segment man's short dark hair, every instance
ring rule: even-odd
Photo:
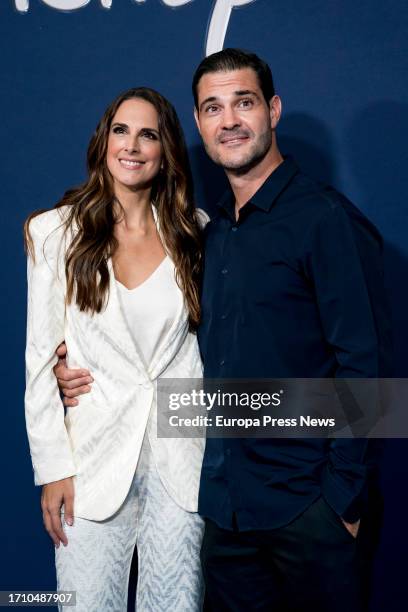
[[[200,63],[193,77],[192,88],[195,106],[198,111],[198,95],[197,91],[199,82],[206,73],[226,72],[248,68],[252,69],[256,73],[258,81],[264,97],[268,105],[275,92],[271,70],[268,64],[261,59],[255,54],[241,49],[233,48],[228,48],[208,56]]]

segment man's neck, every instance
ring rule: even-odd
[[[276,169],[283,161],[283,157],[277,148],[268,153],[261,162],[244,174],[234,173],[228,170],[226,173],[235,197],[235,211],[236,217],[238,220],[239,211],[251,198],[258,190],[265,181]]]

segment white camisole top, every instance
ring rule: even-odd
[[[129,289],[116,280],[122,309],[132,336],[147,369],[158,354],[168,344],[169,336],[174,324],[184,307],[183,295],[176,282],[174,265],[170,258],[166,256],[152,274],[141,284],[133,289]]]

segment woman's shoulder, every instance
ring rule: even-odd
[[[67,222],[70,206],[64,206],[42,212],[34,216],[26,226],[28,248],[28,252],[33,255],[35,260],[39,257],[44,257],[50,261],[54,258],[63,256],[66,250],[70,234],[67,230]]]
[[[54,232],[60,233],[58,230],[64,231],[69,212],[70,206],[66,205],[61,207],[47,210],[38,214],[29,221],[29,231],[32,236],[40,238],[41,237],[45,238],[50,235],[56,233]]]
[[[195,208],[196,213],[198,222],[202,230],[203,229],[204,229],[209,221],[210,221],[210,217],[209,216],[204,210],[200,208]]]

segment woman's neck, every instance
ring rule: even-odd
[[[119,212],[119,224],[128,230],[134,230],[142,232],[146,232],[152,220],[151,193],[151,188],[144,190],[139,190],[135,192],[120,190],[115,190],[115,195],[120,205]]]

